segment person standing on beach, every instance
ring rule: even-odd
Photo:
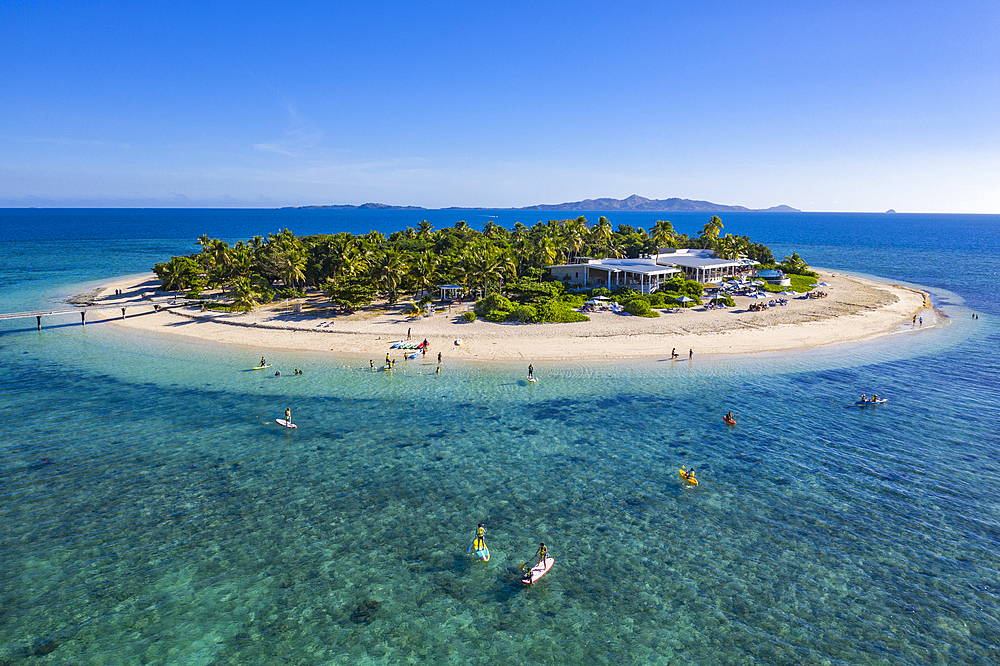
[[[439,365],[441,364],[442,360],[442,354],[443,353],[439,352],[437,357],[437,361]]]
[[[692,360],[693,358],[693,348],[691,349],[689,349],[689,360]]]
[[[411,328],[408,328],[407,335],[407,340],[410,340],[411,338]]]

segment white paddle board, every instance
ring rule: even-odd
[[[529,585],[535,582],[543,576],[550,570],[554,563],[554,559],[550,557],[546,557],[543,562],[532,568],[521,580],[522,583]]]
[[[276,422],[284,427],[293,429],[297,428],[297,425],[283,419],[275,419]]]
[[[536,378],[532,377],[528,377],[527,380],[529,382],[533,383],[537,381]]]

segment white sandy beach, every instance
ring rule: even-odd
[[[670,311],[652,319],[605,312],[590,313],[591,321],[565,324],[499,324],[482,321],[464,322],[459,319],[472,303],[444,309],[431,316],[412,318],[401,315],[401,306],[368,309],[351,315],[340,315],[319,295],[300,300],[302,313],[293,313],[291,304],[271,304],[255,313],[233,314],[170,305],[176,295],[157,291],[158,282],[153,275],[134,276],[110,283],[95,292],[90,320],[102,316],[114,325],[243,346],[262,354],[277,349],[318,351],[383,360],[391,342],[406,338],[409,329],[412,341],[428,340],[432,357],[441,351],[448,360],[540,361],[668,357],[674,348],[683,358],[689,354],[748,354],[802,349],[875,338],[910,328],[914,317],[923,317],[923,328],[940,322],[923,292],[823,271],[827,299],[790,298],[788,305],[757,312],[747,310],[752,299],[737,296],[735,309],[709,310],[701,307]],[[126,307],[126,318],[122,320],[120,307]]]

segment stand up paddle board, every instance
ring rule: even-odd
[[[542,562],[531,569],[525,576],[521,578],[521,583],[528,585],[532,584],[542,577],[550,570],[554,563],[554,559],[550,557],[546,557]]]
[[[482,561],[487,562],[490,560],[490,553],[488,548],[484,541],[482,542],[482,546],[475,549],[476,554]]]
[[[250,370],[258,370],[265,369],[273,366],[271,365],[273,364],[265,364],[267,365],[259,366],[255,366]]]
[[[297,425],[290,422],[280,418],[275,420],[276,422],[284,427],[288,428],[293,429],[297,428]]]
[[[537,381],[536,378],[532,377],[527,377],[527,381],[531,383],[533,383]]]

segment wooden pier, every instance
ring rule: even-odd
[[[81,325],[85,326],[87,314],[90,310],[102,311],[120,309],[122,319],[126,318],[127,308],[132,307],[151,307],[155,310],[165,310],[187,305],[187,303],[177,301],[170,303],[158,304],[145,301],[143,302],[132,302],[124,305],[118,304],[83,306],[72,308],[40,310],[36,311],[11,313],[0,313],[0,320],[6,320],[30,318],[35,317],[38,330],[42,330],[41,322],[42,316],[52,316],[79,313]]]

